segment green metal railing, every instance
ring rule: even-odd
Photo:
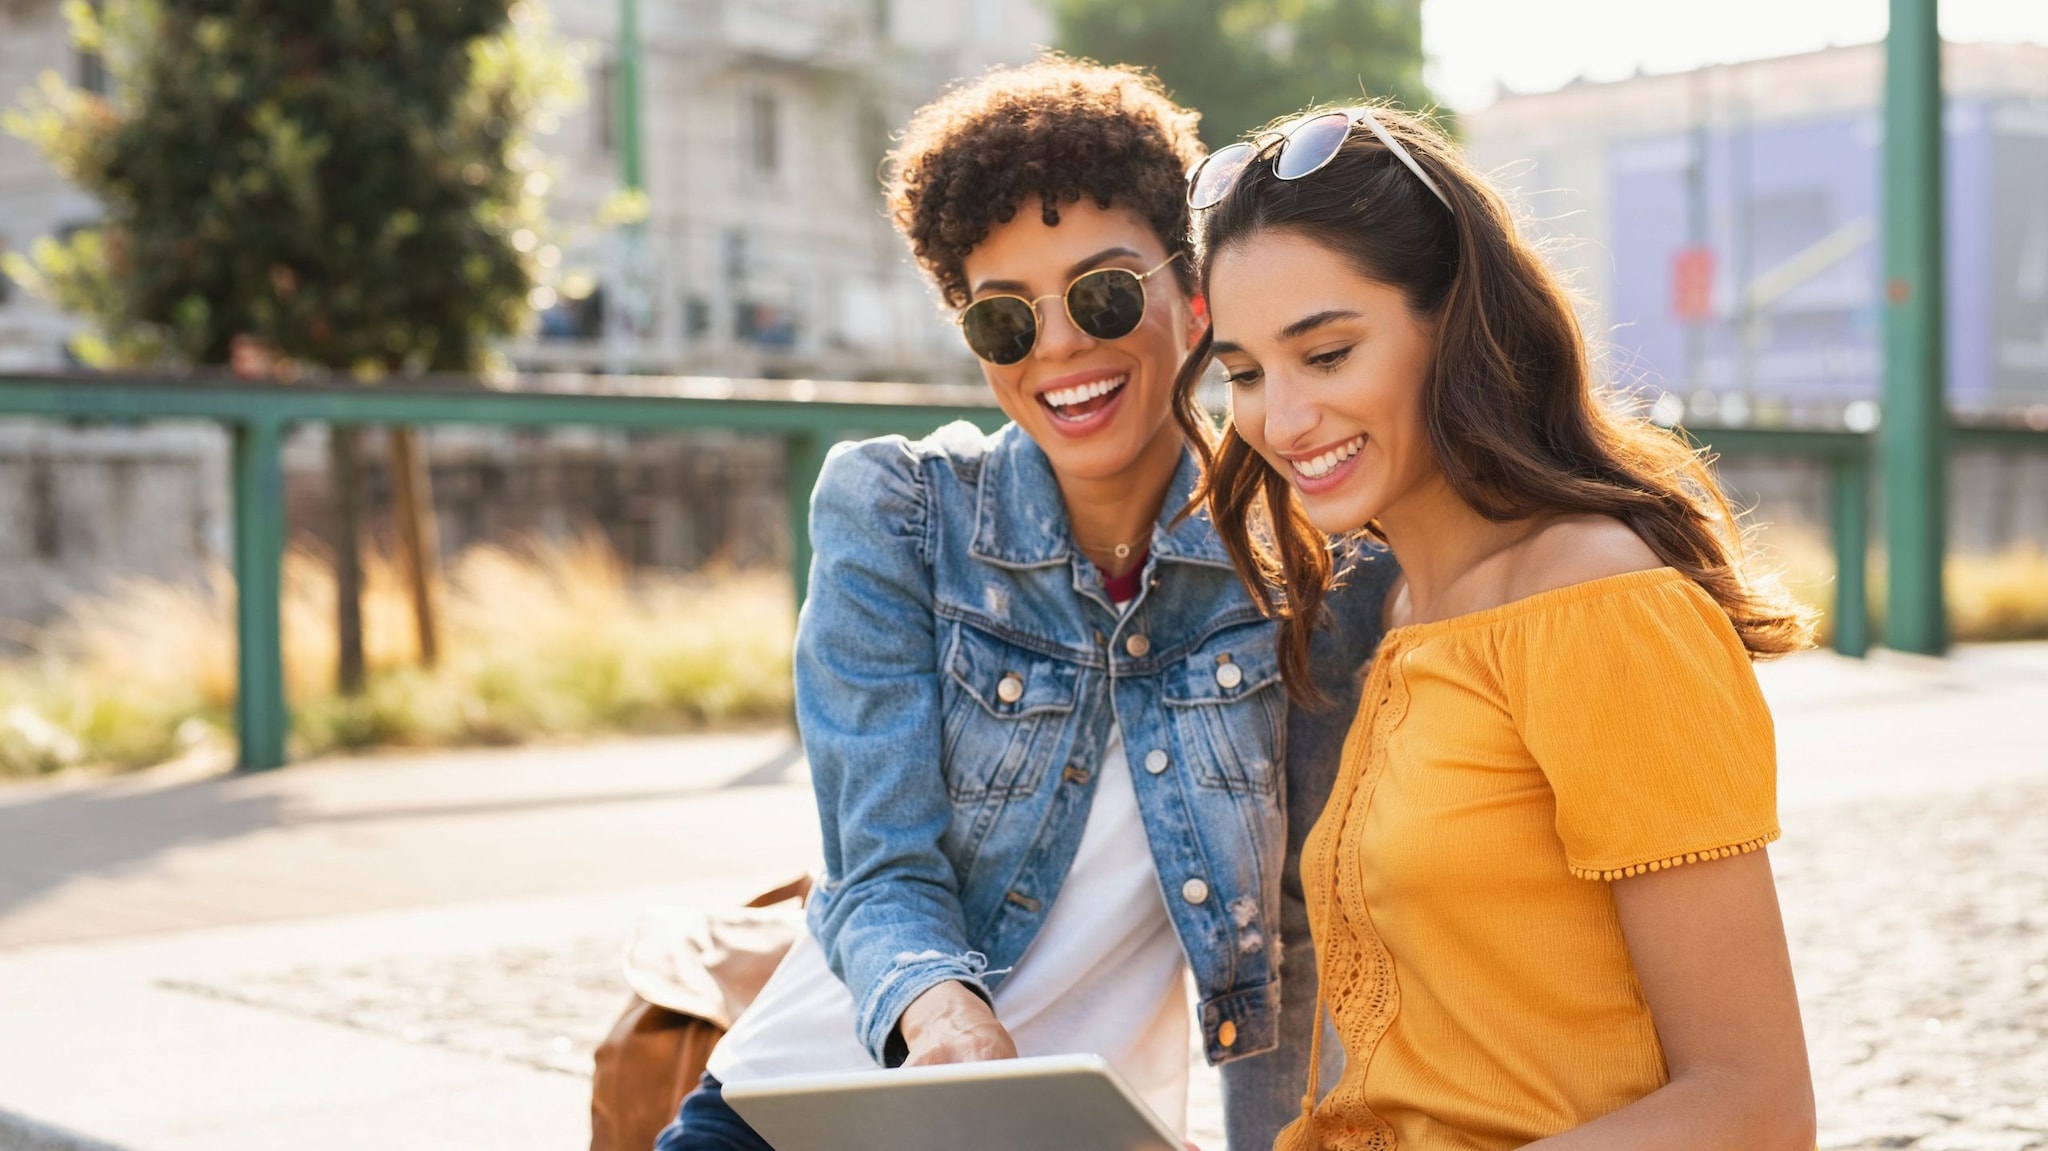
[[[1678,428],[1705,450],[1724,456],[1768,455],[1805,458],[1821,462],[1829,472],[1827,521],[1836,570],[1833,647],[1842,654],[1862,658],[1870,647],[1867,563],[1871,537],[1870,497],[1876,480],[1884,479],[1887,499],[1894,499],[1894,483],[1873,473],[1886,462],[1888,440],[1883,432],[1814,429],[1701,427]],[[2022,422],[1980,418],[1951,418],[1929,438],[1944,470],[1956,451],[2048,454],[2048,428]],[[1944,620],[1930,625],[1924,618],[1927,583],[1924,578],[1905,586],[1890,584],[1887,598],[1886,643],[1897,650],[1938,654],[1945,642],[1930,647],[1930,638],[1946,635],[1946,604],[1936,605]],[[1946,555],[1899,557],[1899,551],[1929,546],[1925,528],[1930,519],[1945,520],[1945,509],[1930,508],[1928,493],[1917,492],[1908,507],[1887,510],[1886,549],[1889,569],[1940,570]],[[1901,522],[1916,530],[1899,531]]]
[[[643,430],[730,430],[776,436],[786,444],[792,578],[800,602],[810,562],[808,498],[830,444],[853,434],[922,433],[959,418],[992,430],[1004,421],[982,387],[634,377],[525,379],[518,388],[495,388],[467,380],[429,380],[379,385],[259,383],[212,377],[138,377],[81,374],[0,377],[0,415],[87,422],[181,419],[220,423],[232,434],[233,564],[237,593],[239,764],[245,769],[267,769],[285,763],[287,724],[281,656],[280,583],[286,531],[281,450],[286,431],[295,424],[589,426]]]
[[[232,434],[233,572],[237,587],[238,685],[236,712],[242,768],[265,769],[285,763],[287,720],[282,677],[280,586],[286,531],[281,447],[287,430],[296,424],[586,426],[648,430],[721,429],[775,436],[786,445],[786,505],[791,537],[790,574],[800,603],[809,570],[808,502],[828,448],[840,438],[889,432],[922,433],[957,419],[991,430],[1004,421],[984,388],[928,385],[637,377],[534,377],[506,389],[466,379],[429,379],[376,385],[246,382],[225,378],[60,374],[0,377],[0,415],[95,423],[175,419],[210,421]],[[1721,455],[1774,455],[1819,460],[1831,470],[1829,525],[1838,572],[1835,647],[1858,657],[1870,647],[1866,565],[1876,435],[1840,430],[1687,427],[1691,439]],[[2048,452],[2048,432],[2021,425],[1955,423],[1944,440],[1946,449]]]

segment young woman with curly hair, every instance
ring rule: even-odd
[[[1223,1070],[1230,1145],[1269,1148],[1307,1066],[1314,968],[1298,881],[1287,869],[1331,782],[1346,711],[1290,708],[1280,681],[1275,628],[1247,595],[1207,519],[1179,517],[1199,479],[1198,457],[1171,410],[1176,371],[1207,325],[1192,287],[1182,173],[1201,156],[1194,119],[1142,74],[1055,57],[987,75],[917,112],[890,161],[889,200],[897,224],[956,318],[1009,425],[990,436],[959,424],[917,441],[891,437],[838,446],[812,496],[813,570],[795,648],[797,715],[819,802],[826,868],[808,904],[808,931],[713,1056],[707,1078],[657,1145],[667,1151],[760,1151],[764,1144],[722,1101],[721,1085],[797,1074],[1085,1051],[1106,1057],[1169,1125],[1185,1124],[1193,981],[1203,1050]],[[1390,565],[1365,563],[1340,603],[1349,625],[1324,631],[1305,657],[1347,702],[1345,683],[1370,657]]]
[[[1327,1097],[1311,1083],[1282,1149],[1811,1149],[1814,1105],[1797,1001],[1765,845],[1777,836],[1773,729],[1750,662],[1808,645],[1808,614],[1746,566],[1739,522],[1695,452],[1677,436],[1623,413],[1596,386],[1571,302],[1494,191],[1427,122],[1387,109],[1309,113],[1216,154],[1189,181],[1201,278],[1213,310],[1213,330],[1179,380],[1184,412],[1212,353],[1226,372],[1232,412],[1202,496],[1242,574],[1283,628],[1283,666],[1297,695],[1328,687],[1302,657],[1329,583],[1328,537],[1368,533],[1389,544],[1403,572],[1381,611],[1389,630],[1368,675],[1333,797],[1311,834],[1303,865],[1324,994],[1347,1061]]]

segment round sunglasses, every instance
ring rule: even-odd
[[[1336,157],[1354,125],[1363,122],[1379,141],[1425,185],[1448,208],[1449,200],[1406,148],[1383,127],[1370,108],[1361,107],[1310,115],[1285,129],[1226,147],[1200,161],[1187,175],[1187,204],[1196,211],[1212,208],[1225,198],[1251,163],[1273,148],[1273,171],[1276,178],[1286,181],[1298,180],[1322,169]]]
[[[1147,307],[1146,282],[1178,258],[1177,254],[1142,274],[1121,268],[1101,268],[1076,277],[1061,294],[1033,299],[1010,294],[988,296],[970,303],[955,319],[970,349],[982,360],[1000,366],[1018,363],[1031,353],[1044,323],[1037,307],[1041,300],[1062,298],[1068,319],[1083,333],[1097,340],[1115,340],[1131,334],[1142,321]]]

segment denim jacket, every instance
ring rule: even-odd
[[[1304,978],[1288,1046],[1304,1049],[1315,985],[1304,914],[1283,914],[1283,875],[1316,813],[1291,804],[1291,789],[1321,808],[1356,701],[1356,675],[1373,648],[1391,561],[1370,562],[1332,604],[1337,622],[1317,651],[1319,680],[1339,698],[1327,711],[1289,710],[1274,650],[1275,626],[1255,609],[1205,515],[1173,522],[1199,475],[1192,452],[1183,457],[1153,535],[1137,598],[1120,614],[1104,591],[1099,571],[1071,545],[1065,507],[1047,456],[1013,424],[991,435],[958,423],[917,442],[894,437],[837,445],[825,465],[810,508],[814,559],[795,649],[796,710],[822,818],[826,871],[808,906],[809,925],[856,1001],[859,1038],[881,1063],[901,1062],[900,1015],[922,992],[951,979],[987,995],[1024,954],[1048,914],[1077,851],[1111,725],[1119,725],[1166,905],[1200,991],[1199,1027],[1212,1065],[1279,1048],[1282,937],[1295,944],[1289,978]],[[1300,1096],[1302,1078],[1260,1087],[1277,1122]],[[1299,877],[1288,875],[1287,896],[1299,912]],[[1306,1063],[1292,1051],[1273,1079]]]

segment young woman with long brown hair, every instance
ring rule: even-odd
[[[1344,749],[1336,790],[1310,838],[1303,866],[1323,990],[1348,1060],[1337,1087],[1318,1102],[1312,1085],[1280,1148],[1808,1149],[1815,1139],[1810,1073],[1766,845],[1777,836],[1773,728],[1750,661],[1808,645],[1808,615],[1745,565],[1740,523],[1695,452],[1673,434],[1625,414],[1597,387],[1569,296],[1517,228],[1502,198],[1427,122],[1386,108],[1310,113],[1213,156],[1189,178],[1199,272],[1214,326],[1178,379],[1179,416],[1193,430],[1205,419],[1193,396],[1213,353],[1227,374],[1232,416],[1200,493],[1253,596],[1281,622],[1282,667],[1297,699],[1323,694],[1303,656],[1330,608],[1330,537],[1369,534],[1388,542],[1404,573],[1385,603],[1386,634]]]

